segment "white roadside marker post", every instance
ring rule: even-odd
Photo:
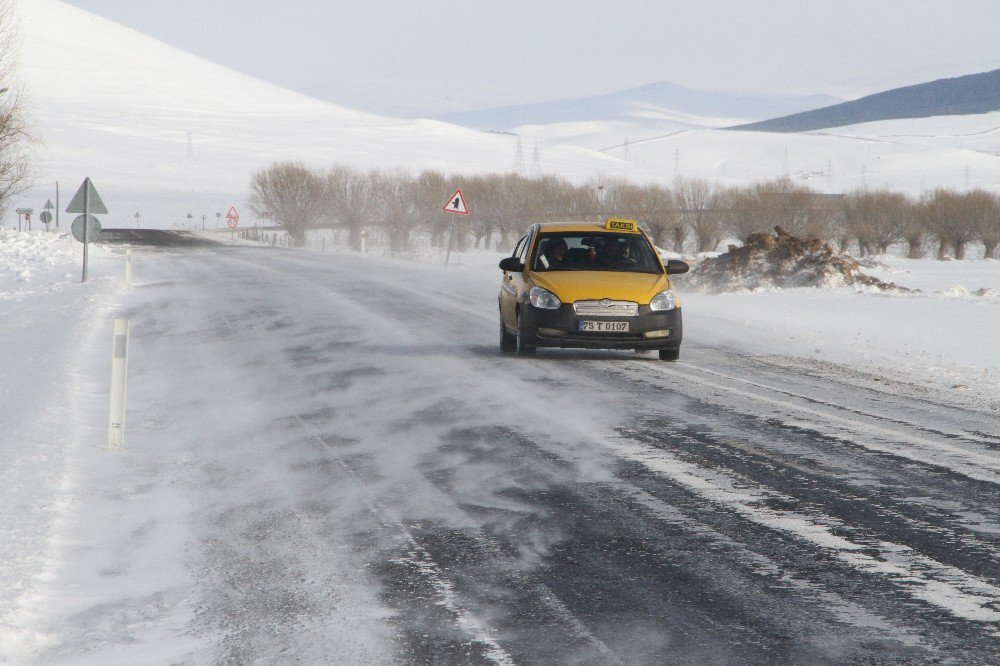
[[[108,449],[112,451],[121,450],[124,446],[124,427],[128,349],[130,325],[128,320],[122,319],[116,319],[114,325],[114,340],[113,349],[108,438]]]
[[[132,279],[132,250],[127,248],[126,253],[125,278],[125,287],[130,287]]]

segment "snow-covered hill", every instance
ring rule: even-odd
[[[622,91],[588,97],[440,115],[437,119],[483,130],[508,130],[521,125],[549,125],[559,123],[586,121],[644,122],[654,127],[658,121],[675,121],[682,117],[693,126],[720,126],[736,124],[741,119],[765,119],[819,108],[842,102],[839,98],[825,95],[785,96],[695,90],[674,84],[662,82]]]
[[[23,38],[21,77],[39,141],[33,151],[38,186],[10,203],[39,210],[48,198],[55,202],[55,181],[59,181],[62,209],[85,176],[90,176],[111,212],[102,222],[107,226],[130,226],[137,211],[144,226],[169,227],[206,216],[209,226],[232,205],[253,222],[243,205],[250,173],[277,160],[297,160],[320,168],[343,162],[359,168],[435,170],[454,174],[512,170],[520,141],[527,170],[531,170],[536,147],[540,171],[580,182],[596,177],[622,176],[637,181],[669,182],[677,176],[705,178],[735,184],[787,175],[825,191],[842,191],[861,186],[888,187],[915,193],[934,186],[1000,188],[1000,113],[893,121],[840,128],[835,132],[794,135],[713,130],[723,120],[655,105],[623,118],[522,125],[509,134],[482,132],[432,120],[402,120],[367,114],[305,96],[232,71],[180,51],[137,32],[54,0],[21,0]]]
[[[54,181],[59,180],[63,198],[69,197],[85,176],[90,176],[111,212],[106,221],[112,226],[130,225],[137,210],[144,224],[167,226],[184,221],[189,211],[197,218],[241,205],[251,171],[288,158],[323,167],[342,162],[364,168],[436,169],[448,173],[508,170],[513,166],[517,137],[485,133],[429,120],[402,120],[371,115],[307,97],[226,69],[180,51],[137,32],[55,0],[31,0],[19,3],[23,36],[21,74],[38,138],[33,158],[41,187],[14,204],[40,208],[47,198],[55,199]],[[570,146],[545,149],[546,169],[584,180],[596,171],[638,172],[615,158]]]

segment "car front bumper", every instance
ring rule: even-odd
[[[607,349],[679,349],[682,339],[682,319],[681,308],[665,311],[652,311],[648,305],[639,307],[639,313],[633,317],[593,316],[582,316],[575,313],[572,304],[564,304],[557,309],[540,309],[526,303],[522,305],[520,316],[521,335],[524,343],[528,346]],[[584,332],[579,330],[579,322],[584,320],[599,321],[629,321],[629,331],[624,333]]]

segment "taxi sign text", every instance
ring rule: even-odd
[[[636,232],[638,231],[638,225],[637,221],[623,218],[608,218],[606,223],[605,228],[609,230]]]

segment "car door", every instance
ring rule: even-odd
[[[520,295],[524,290],[524,277],[523,272],[505,271],[503,277],[500,294],[500,307],[502,320],[509,329],[516,329],[517,324],[516,320],[517,304]],[[532,235],[529,231],[518,241],[512,254],[523,265],[526,261]]]

